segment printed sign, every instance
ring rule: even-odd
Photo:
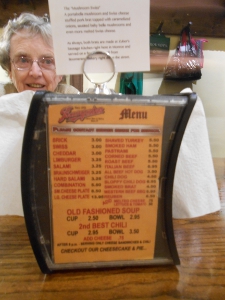
[[[85,58],[90,54],[96,51],[104,51],[109,53],[113,60],[116,66],[116,72],[128,72],[149,71],[149,30],[150,0],[115,0],[110,2],[103,0],[63,0],[49,0],[50,17],[53,31],[53,40],[57,74],[83,74],[83,63]],[[112,72],[112,65],[110,61],[105,59],[105,55],[100,57],[93,59],[87,68],[88,73],[108,73]]]
[[[55,263],[63,263],[132,260],[146,260],[153,259],[155,244],[159,187],[159,177],[162,147],[162,130],[164,121],[165,107],[155,106],[89,104],[64,104],[50,105],[48,109],[48,130],[51,198],[52,216],[53,258]]]

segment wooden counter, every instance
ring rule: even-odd
[[[76,271],[46,275],[42,274],[35,260],[28,238],[23,218],[14,216],[0,216],[0,299],[9,300],[68,300],[81,300],[140,299],[200,299],[221,300],[225,299],[225,176],[225,165],[224,160],[214,160],[217,173],[217,180],[221,198],[222,208],[220,212],[197,218],[185,220],[174,220],[175,236],[181,265],[177,266],[144,267],[87,271]]]

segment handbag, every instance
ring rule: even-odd
[[[191,34],[190,29],[191,21],[189,24],[182,29],[180,36],[180,40],[175,52],[175,54],[171,56],[164,71],[164,80],[178,80],[182,81],[187,80],[200,80],[202,75],[201,70],[203,66],[203,59],[202,42],[207,41],[203,39],[199,40],[195,40]]]

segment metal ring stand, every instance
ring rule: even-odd
[[[110,89],[106,86],[107,81],[108,82],[114,77],[116,69],[115,64],[112,58],[108,52],[102,51],[95,51],[93,52],[88,54],[83,63],[83,72],[85,76],[89,81],[95,85],[95,87],[94,88],[90,88],[85,91],[85,93],[98,94],[115,94],[115,91]],[[85,65],[88,59],[95,54],[103,54],[107,56],[107,57],[111,59],[113,67],[113,73],[111,77],[109,79],[102,82],[96,82],[91,79],[87,74],[85,70]]]

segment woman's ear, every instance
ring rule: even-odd
[[[64,74],[63,76],[59,76],[61,77],[60,82],[62,83],[66,83],[66,76]]]
[[[12,74],[11,70],[8,70],[6,71],[11,81],[12,81]]]

